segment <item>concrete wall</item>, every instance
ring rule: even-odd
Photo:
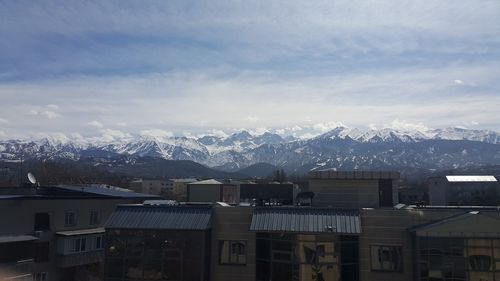
[[[420,210],[416,209],[410,210],[380,209],[372,209],[370,210],[361,210],[361,215],[362,231],[359,242],[360,270],[360,280],[365,281],[385,281],[389,280],[408,281],[414,280],[414,260],[411,235],[408,229],[418,225],[428,223],[449,217],[465,211],[443,210]],[[403,254],[403,272],[377,272],[371,270],[370,249],[370,245],[397,246],[402,246]]]
[[[222,185],[218,184],[192,184],[194,185],[188,184],[188,202],[217,202],[222,201],[221,195],[222,191]]]
[[[255,233],[250,231],[250,226],[252,218],[252,213],[253,209],[250,207],[215,207],[212,223],[211,267],[211,280],[222,281],[255,281],[255,252],[256,244]],[[246,241],[247,257],[247,265],[223,265],[219,264],[219,240],[239,240]]]
[[[341,208],[378,207],[379,203],[378,188],[378,180],[318,180],[314,179],[309,181],[309,190],[315,193],[313,201],[313,205],[318,206]]]
[[[428,179],[429,201],[430,205],[437,206],[446,206],[446,195],[448,188],[448,182],[445,177],[434,177]]]

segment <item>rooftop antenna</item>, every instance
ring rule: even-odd
[[[27,175],[29,181],[32,185],[40,187],[38,186],[40,186],[39,183],[38,181],[37,183],[37,180],[34,174],[30,172]]]

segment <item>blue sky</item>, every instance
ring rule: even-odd
[[[317,132],[333,127],[339,122],[355,127],[435,128],[453,126],[499,130],[500,82],[500,2],[495,0],[343,1],[112,1],[0,1],[0,96],[2,103],[0,114],[0,139],[48,134],[83,135],[114,135],[155,131],[167,134],[199,133],[215,130],[228,132],[243,128],[257,131],[282,128],[320,128]]]

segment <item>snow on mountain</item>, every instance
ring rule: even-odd
[[[35,140],[14,140],[0,141],[0,160],[16,160],[22,157],[46,160],[68,159],[77,160],[83,157],[113,157],[113,155],[124,155],[138,157],[152,157],[173,160],[191,160],[209,166],[232,171],[258,163],[267,163],[280,167],[287,167],[291,170],[323,168],[353,169],[363,167],[392,167],[396,165],[415,168],[431,167],[436,168],[454,165],[474,165],[483,163],[496,164],[500,163],[500,133],[486,130],[470,130],[461,128],[432,129],[427,131],[392,129],[386,128],[378,130],[361,130],[340,125],[325,133],[309,139],[300,139],[285,137],[269,132],[259,135],[253,135],[246,131],[238,132],[227,137],[209,136],[198,138],[163,136],[129,136],[115,140],[90,138],[86,139],[79,138],[73,139],[61,136],[53,138],[48,137]]]
[[[471,130],[459,127],[454,127],[452,128],[440,129],[436,129],[431,131],[434,139],[453,140],[466,140],[484,142],[496,144],[500,144],[500,134],[496,132],[488,130]]]

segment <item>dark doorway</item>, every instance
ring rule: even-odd
[[[341,275],[342,281],[359,281],[359,237],[355,236],[340,236],[341,248],[340,252],[341,256]]]
[[[392,179],[380,179],[379,182],[379,206],[382,207],[391,207],[393,206],[392,193]]]
[[[36,213],[35,216],[34,231],[41,231],[50,230],[50,218],[48,213]]]

